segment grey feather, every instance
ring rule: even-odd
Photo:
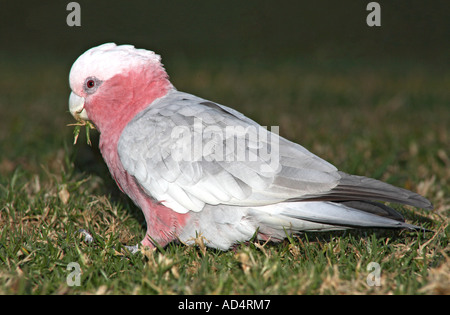
[[[339,202],[350,208],[356,209],[376,215],[403,222],[405,221],[404,217],[399,213],[393,209],[383,204],[377,202],[369,201],[351,200],[353,201],[345,201]]]
[[[373,201],[377,200],[401,203],[429,209],[433,206],[428,200],[413,192],[373,179],[339,172],[334,166],[311,153],[301,146],[268,131],[258,137],[254,134],[261,128],[257,123],[232,109],[191,95],[173,90],[140,113],[126,126],[119,140],[118,149],[120,159],[126,171],[132,175],[143,190],[150,196],[175,211],[182,213],[190,212],[190,219],[178,238],[188,243],[199,231],[207,238],[210,246],[226,249],[236,242],[250,238],[256,229],[260,231],[259,237],[269,236],[274,239],[283,239],[287,230],[293,234],[302,231],[323,231],[359,227],[405,228],[418,229],[415,225],[407,224],[399,213],[387,206]],[[267,149],[266,153],[276,150],[279,165],[272,165],[271,156],[262,154],[261,148]],[[223,135],[214,134],[214,129],[223,130],[230,126],[240,127]],[[243,148],[237,145],[229,146],[217,156],[217,150],[227,142],[244,144]],[[201,141],[201,149],[187,145],[195,143],[196,139]],[[244,151],[246,159],[239,160],[240,149]],[[172,133],[180,127],[182,132],[177,135]],[[189,156],[176,155],[180,150]],[[276,139],[277,147],[273,145],[272,139]],[[201,130],[211,130],[205,135]]]
[[[418,230],[426,230],[420,227],[403,222],[403,218],[394,210],[384,205],[375,203],[358,201],[340,203],[313,201],[308,203],[296,202],[288,202],[256,207],[240,207],[225,205],[219,205],[215,206],[207,205],[202,212],[192,213],[188,222],[179,237],[182,242],[193,244],[196,235],[201,234],[208,246],[226,250],[234,244],[250,239],[257,230],[257,239],[278,241],[286,238],[286,233],[291,235],[296,233],[310,231],[329,231],[353,228],[400,228]]]
[[[337,186],[332,189],[328,192],[322,194],[307,196],[303,196],[301,200],[320,200],[324,201],[355,200],[378,200],[410,205],[413,206],[426,209],[432,209],[433,207],[430,201],[418,194],[402,188],[397,187],[381,181],[361,176],[351,175],[338,171],[341,178]]]
[[[201,211],[206,204],[225,204],[241,206],[251,206],[272,204],[300,196],[327,192],[336,186],[340,177],[335,167],[311,153],[299,145],[291,142],[263,128],[255,122],[233,109],[184,93],[174,90],[137,115],[125,128],[119,140],[118,148],[119,156],[125,169],[135,177],[144,190],[156,199],[178,212]],[[215,130],[226,131],[225,135],[215,134],[212,138],[199,133],[198,128],[205,130]],[[164,184],[154,185],[155,181],[164,181],[178,187],[170,190],[157,189],[157,187],[168,187]],[[175,153],[186,148],[190,148],[191,157],[182,156],[177,158]],[[200,139],[203,151],[198,153],[195,144]],[[217,175],[229,179],[224,183],[216,181]],[[226,146],[226,141],[232,139],[233,147]],[[276,154],[277,164],[270,160],[275,156],[268,153]],[[222,151],[214,150],[222,146],[227,147]],[[226,183],[231,184],[232,188],[228,189]],[[184,130],[187,134],[187,138],[183,138]]]

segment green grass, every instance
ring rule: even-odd
[[[249,62],[164,60],[176,88],[234,107],[264,125],[279,125],[282,135],[300,143],[344,171],[377,178],[421,193],[433,202],[435,208],[432,212],[394,205],[412,223],[424,226],[434,231],[427,233],[377,230],[303,234],[278,244],[249,242],[227,252],[205,249],[201,243],[193,248],[174,243],[159,251],[132,254],[120,253],[121,244],[132,245],[141,240],[145,232],[143,217],[138,209],[117,190],[95,146],[99,138],[92,132],[93,147],[87,147],[83,132],[76,146],[72,146],[74,128],[65,126],[74,122],[67,109],[68,88],[67,77],[71,61],[22,60],[10,57],[1,59],[2,75],[0,79],[0,216],[0,294],[421,294],[450,293],[449,231],[450,135],[450,77],[448,69],[439,69],[407,63],[371,63],[342,60],[329,62],[311,59]],[[368,264],[375,261],[381,265],[381,287],[367,286]],[[72,262],[78,263],[82,272],[80,286],[68,286],[66,280],[71,271],[66,268]],[[80,228],[90,230],[95,240],[87,244],[78,232]]]

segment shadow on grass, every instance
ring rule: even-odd
[[[115,181],[112,177],[106,164],[103,159],[98,145],[99,141],[99,134],[96,132],[92,132],[90,136],[92,142],[91,146],[87,145],[85,135],[81,135],[74,151],[73,161],[74,161],[75,172],[84,173],[84,174],[96,176],[102,179],[101,193],[107,196],[114,203],[120,203],[139,223],[144,230],[146,227],[145,219],[141,210],[134,204],[130,198],[119,189]]]

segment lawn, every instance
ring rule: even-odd
[[[450,294],[449,228],[450,194],[450,74],[448,69],[402,61],[329,60],[309,58],[252,61],[164,59],[169,75],[177,88],[235,108],[263,125],[279,127],[282,135],[301,144],[346,172],[373,177],[420,193],[431,200],[435,208],[431,211],[394,205],[410,223],[422,225],[433,232],[374,230],[354,230],[345,232],[301,234],[278,244],[249,242],[226,252],[204,248],[200,240],[194,248],[174,243],[155,252],[131,254],[122,251],[122,244],[133,245],[142,239],[145,233],[143,216],[127,197],[118,191],[97,150],[98,134],[91,132],[93,147],[88,147],[83,131],[77,144],[73,145],[73,128],[66,125],[74,122],[68,111],[68,73],[72,60],[57,58],[25,59],[3,55],[1,59],[0,95],[0,294]],[[379,285],[369,285],[373,275],[372,262],[378,263]],[[86,243],[78,229],[87,229],[95,237],[92,243]],[[74,275],[79,270],[78,284]]]

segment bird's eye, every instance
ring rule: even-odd
[[[91,89],[91,88],[95,87],[95,81],[91,79],[87,81],[86,84],[87,88]]]
[[[102,83],[102,81],[95,77],[92,77],[92,76],[85,79],[83,88],[84,90],[87,94],[91,94],[95,93],[98,88]]]

